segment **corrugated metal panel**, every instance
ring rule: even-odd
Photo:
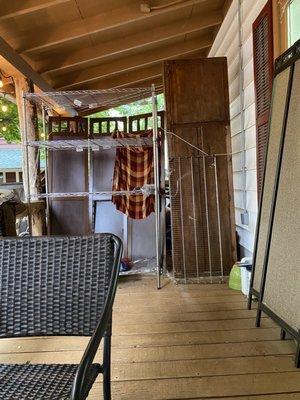
[[[253,251],[255,228],[257,213],[256,172],[256,119],[253,62],[253,48],[252,25],[255,20],[265,5],[268,0],[243,0],[241,9],[242,19],[242,40],[244,87],[244,119],[246,158],[246,165],[247,169],[246,176],[247,204],[247,209],[249,213],[249,226],[242,226],[240,216],[243,209],[242,175],[243,161],[242,152],[232,156],[235,194],[234,192],[236,212],[236,222],[237,228],[240,238],[240,244],[249,251]],[[233,152],[242,150],[243,141],[240,134],[242,129],[241,124],[241,102],[239,90],[239,68],[238,15],[238,0],[233,0],[231,5],[212,46],[209,56],[211,57],[223,55],[227,57],[228,61],[229,77],[230,99],[231,132]]]

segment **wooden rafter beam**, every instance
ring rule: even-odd
[[[91,83],[83,86],[82,88],[87,90],[92,89],[107,89],[111,88],[134,87],[140,87],[149,86],[153,83],[157,85],[158,81],[162,82],[162,78],[163,68],[162,61],[156,64],[151,66],[132,70],[121,74],[91,82]],[[206,51],[196,52],[188,55],[189,59],[206,57]],[[176,57],[179,59],[187,55],[183,55],[182,57]],[[147,82],[147,85],[144,84]]]
[[[56,26],[51,29],[40,30],[38,34],[33,30],[27,34],[23,42],[18,46],[13,45],[19,53],[26,53],[44,49],[56,45],[92,34],[121,26],[138,21],[144,21],[162,15],[170,13],[176,10],[180,10],[190,6],[207,2],[207,0],[187,0],[184,2],[175,4],[174,6],[153,11],[149,13],[142,13],[140,10],[140,2],[136,1],[131,4],[127,4],[118,8],[108,11],[103,12],[94,16],[66,23],[60,26]],[[14,38],[15,44],[20,38]]]
[[[65,70],[71,67],[76,67],[91,61],[99,60],[100,61],[110,56],[119,55],[129,51],[141,49],[143,46],[156,44],[188,34],[198,32],[204,29],[213,27],[218,25],[222,22],[223,16],[220,11],[213,11],[202,14],[198,14],[191,17],[188,21],[184,20],[180,20],[172,23],[137,33],[112,41],[107,41],[96,46],[81,48],[70,54],[65,54],[60,57],[42,59],[42,60],[34,65],[39,73],[46,73]]]
[[[48,7],[63,3],[70,2],[70,0],[43,0],[45,1],[37,0],[28,0],[26,1],[22,0],[12,0],[6,1],[1,2],[0,15],[0,20],[4,20],[9,18],[13,18],[19,16],[31,13],[40,10],[44,9]]]
[[[119,88],[133,85],[137,85],[141,82],[152,80],[156,80],[157,78],[161,78],[162,74],[162,64],[161,63],[148,67],[146,67],[126,72],[122,74],[113,76],[105,79],[101,79],[91,83],[82,87],[87,90],[92,89],[100,89]]]
[[[44,91],[53,91],[53,89],[33,68],[13,49],[12,49],[10,45],[0,36],[0,55],[16,68],[20,73],[32,81],[39,88]]]
[[[210,33],[195,38],[165,46],[160,48],[149,50],[132,55],[128,55],[124,57],[117,59],[113,63],[109,62],[81,70],[60,75],[56,80],[52,82],[53,86],[57,89],[66,89],[75,88],[84,84],[90,82],[142,67],[150,66],[171,58],[176,58],[182,55],[187,55],[189,54],[211,46],[212,42],[212,36]]]

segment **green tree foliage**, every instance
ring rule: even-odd
[[[100,112],[93,115],[90,117],[107,117],[128,116],[147,113],[152,113],[152,106],[151,97],[140,101],[124,105],[111,109],[107,111]],[[159,94],[157,98],[158,111],[164,110],[165,106],[164,98],[163,94]]]
[[[0,98],[0,137],[2,137],[8,142],[20,142],[21,139],[20,136],[19,122],[17,106],[13,103],[9,101],[5,98]],[[7,111],[3,111],[2,107],[7,107]]]
[[[8,142],[21,142],[20,131],[18,113],[17,106],[13,103],[4,98],[0,98],[0,137],[2,137]],[[143,100],[122,106],[91,115],[91,117],[105,117],[128,116],[132,115],[148,113],[152,112],[151,98]],[[162,94],[157,96],[158,110],[164,110],[164,97]],[[39,129],[41,133],[41,129],[42,123],[39,118]],[[2,106],[7,106],[7,111],[2,111]]]

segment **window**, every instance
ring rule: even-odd
[[[2,172],[0,172],[0,184],[3,183],[4,183],[4,173]]]
[[[291,1],[288,6],[287,16],[288,26],[288,42],[289,46],[293,45],[299,38],[300,40],[300,0],[291,0]]]

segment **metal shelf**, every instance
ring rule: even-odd
[[[91,196],[93,198],[99,196],[111,195],[115,196],[132,195],[140,195],[145,194],[144,190],[142,189],[133,189],[135,190],[127,191],[108,191],[86,192],[74,192],[56,193],[52,192],[47,194],[40,194],[30,195],[30,199],[56,198],[61,198],[66,197],[70,198],[83,197],[89,197]]]
[[[93,219],[92,200],[103,196],[120,195],[155,195],[156,258],[157,262],[157,287],[161,288],[161,252],[161,230],[160,209],[163,209],[163,203],[160,205],[160,183],[158,139],[157,104],[156,96],[157,88],[153,85],[149,88],[127,88],[100,90],[84,90],[36,93],[24,93],[23,97],[25,137],[24,143],[26,152],[26,196],[28,201],[30,214],[30,200],[46,198],[46,213],[48,221],[50,214],[50,199],[66,197],[87,197],[89,202],[89,219]],[[46,115],[55,112],[60,114],[63,109],[70,111],[72,115],[87,112],[91,114],[95,110],[112,108],[118,105],[132,102],[147,97],[152,98],[153,132],[153,137],[147,138],[142,137],[122,138],[103,137],[82,139],[47,140],[29,141],[27,137],[27,125],[26,102],[33,102],[41,108],[43,116],[43,132],[46,133]],[[121,147],[149,147],[153,145],[154,184],[128,191],[93,191],[92,173],[93,169],[91,151],[102,150]],[[48,158],[47,154],[49,150],[71,150],[82,151],[88,149],[88,162],[89,180],[87,192],[49,193],[48,174]],[[45,178],[46,194],[30,194],[29,157],[29,147],[46,149],[45,154]],[[32,220],[29,216],[29,230],[32,234]],[[37,160],[42,152],[38,151]]]
[[[140,97],[144,98],[151,97],[152,93],[151,87],[144,88],[116,88],[100,90],[83,90],[51,92],[31,93],[24,93],[24,98],[33,101],[40,106],[50,110],[57,107],[65,109],[70,109],[70,108],[79,112],[96,109],[97,107],[112,108],[122,103],[129,103]]]
[[[153,139],[150,137],[117,138],[108,137],[100,137],[102,138],[84,139],[71,139],[55,140],[33,141],[28,141],[26,145],[37,148],[46,148],[50,150],[72,150],[81,151],[85,149],[90,149],[94,151],[106,149],[121,147],[149,147],[153,146]]]

